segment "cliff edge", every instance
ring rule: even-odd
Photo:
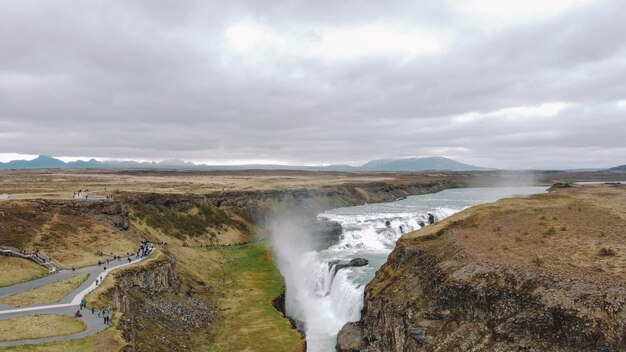
[[[626,187],[615,185],[601,185],[558,189],[549,194],[506,200],[470,209],[434,225],[404,236],[383,266],[366,288],[361,320],[344,326],[338,337],[337,351],[608,351],[625,351],[626,344]]]

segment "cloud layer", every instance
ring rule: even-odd
[[[488,167],[602,167],[626,163],[626,5],[623,1],[509,1],[478,0],[453,2],[377,1],[248,1],[221,2],[111,1],[95,3],[80,1],[25,1],[0,3],[0,153],[39,154],[156,160],[175,158],[204,162],[280,162],[296,164],[355,163],[386,157],[440,155]]]

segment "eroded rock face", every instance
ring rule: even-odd
[[[129,291],[142,291],[153,295],[163,293],[177,294],[180,287],[180,282],[176,274],[176,262],[173,256],[166,256],[162,259],[156,260],[147,264],[129,268],[119,273],[114,273],[116,284],[108,294],[114,304],[116,309],[124,313],[129,311]]]
[[[363,339],[363,330],[358,324],[353,322],[350,322],[345,324],[338,334],[336,348],[337,352],[357,352],[361,351],[366,347],[365,343]]]
[[[215,318],[213,314],[215,308],[212,303],[190,293],[183,293],[179,292],[181,284],[176,274],[176,262],[173,256],[166,254],[151,262],[114,273],[116,285],[107,292],[115,310],[123,314],[118,326],[123,331],[124,337],[128,345],[124,351],[153,351],[157,350],[178,351],[188,351],[193,346],[189,345],[191,337],[196,334],[206,334]]]
[[[361,321],[343,328],[340,333],[342,346],[353,346],[346,341],[356,341],[359,330],[354,326],[361,326],[365,345],[359,351],[375,352],[440,351],[620,351],[626,350],[626,323],[623,317],[626,313],[626,288],[615,285],[605,285],[577,280],[564,280],[541,272],[500,265],[476,262],[443,238],[401,239],[386,263],[366,289]]]

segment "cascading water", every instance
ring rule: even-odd
[[[346,322],[359,320],[365,285],[372,279],[376,271],[386,260],[401,235],[428,225],[430,213],[438,221],[470,206],[516,195],[526,195],[545,192],[545,187],[503,187],[499,188],[471,188],[446,190],[439,193],[409,197],[400,201],[335,209],[319,214],[318,218],[323,221],[334,222],[341,225],[342,233],[336,242],[325,249],[313,251],[315,238],[306,230],[298,227],[289,221],[289,217],[275,222],[272,231],[273,245],[279,268],[286,281],[286,313],[301,324],[306,335],[308,352],[324,352],[335,351],[336,335]],[[346,263],[355,258],[367,258],[368,264],[364,266],[338,268],[338,263]]]

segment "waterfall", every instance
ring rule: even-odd
[[[336,209],[319,214],[318,218],[340,224],[342,230],[339,240],[321,249],[310,230],[293,223],[293,219],[298,217],[286,215],[274,221],[271,227],[271,237],[277,263],[286,283],[285,309],[287,315],[299,322],[306,335],[308,352],[335,352],[336,335],[346,322],[359,320],[365,286],[373,277],[377,269],[383,265],[396,242],[403,234],[428,225],[430,213],[437,222],[469,206],[488,202],[516,194],[542,193],[546,188],[534,187],[520,188],[479,189],[462,189],[448,190],[431,195],[415,196],[395,202]],[[355,258],[368,259],[368,265],[360,267],[345,267],[338,269],[338,262],[347,262]]]

